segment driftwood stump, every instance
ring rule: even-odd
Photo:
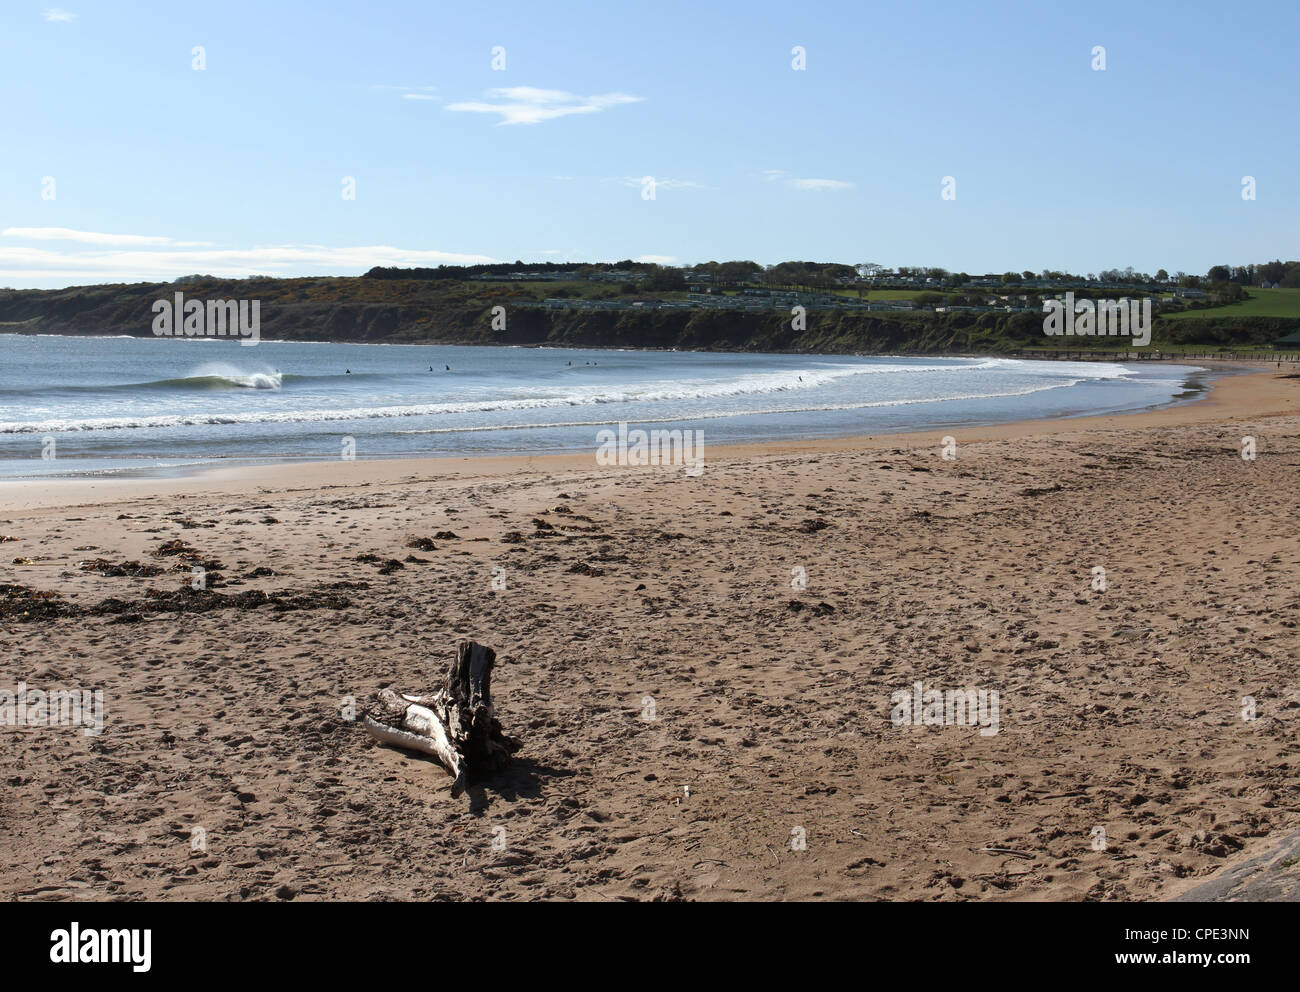
[[[491,671],[496,659],[494,650],[472,641],[460,640],[443,686],[429,695],[399,694],[390,688],[380,689],[363,719],[364,728],[379,741],[431,755],[453,775],[452,796],[457,797],[465,791],[470,776],[480,777],[502,769],[522,743],[505,735],[495,716],[490,691]]]

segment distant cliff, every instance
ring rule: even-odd
[[[281,340],[730,350],[885,353],[1004,352],[1053,344],[1070,349],[1125,346],[1121,339],[1044,338],[1041,317],[1032,313],[891,313],[810,309],[804,330],[794,331],[788,311],[746,312],[710,309],[634,310],[555,310],[542,308],[534,291],[508,284],[340,278],[218,280],[198,278],[179,283],[95,286],[53,290],[0,290],[0,333],[152,336],[153,302],[183,292],[187,300],[261,300],[261,338]],[[1293,329],[1294,322],[1277,318],[1156,321],[1154,346],[1199,343],[1227,345],[1263,344]],[[505,306],[505,329],[493,329],[492,308]]]

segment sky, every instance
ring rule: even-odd
[[[166,280],[182,275],[357,275],[374,265],[643,259],[677,265],[727,259],[928,265],[972,273],[1052,269],[1084,273],[1122,267],[1202,274],[1212,265],[1300,258],[1300,131],[1292,105],[1299,74],[1300,3],[1263,1],[1243,9],[1219,3],[732,2],[429,2],[425,0],[221,0],[59,0],[67,6],[6,0],[0,7],[0,288]],[[1253,177],[1255,199],[1243,199],[1243,178]]]

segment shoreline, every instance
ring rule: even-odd
[[[61,478],[0,480],[0,512],[112,500],[127,501],[146,495],[174,495],[202,491],[231,494],[248,491],[285,491],[317,487],[339,488],[439,480],[509,477],[536,472],[578,471],[596,468],[592,451],[530,455],[463,455],[385,458],[351,461],[310,461],[242,464],[237,466],[205,465],[180,476],[140,478]],[[1213,374],[1202,397],[1146,410],[1015,421],[973,427],[949,426],[892,433],[709,446],[705,462],[788,455],[909,448],[937,445],[940,437],[951,434],[959,444],[1059,435],[1088,430],[1141,429],[1199,425],[1235,420],[1279,417],[1300,413],[1300,389],[1271,363],[1253,363],[1246,372],[1240,366],[1205,362]]]

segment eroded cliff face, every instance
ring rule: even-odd
[[[791,330],[789,315],[682,311],[615,312],[554,311],[525,307],[507,309],[505,329],[493,330],[490,309],[417,305],[301,303],[263,305],[260,332],[262,339],[503,345],[538,345],[774,351],[934,351],[965,346],[965,335],[916,317],[905,322],[858,315],[810,314],[804,332]],[[123,303],[78,306],[67,301],[48,308],[5,304],[0,300],[0,332],[56,334],[152,336],[149,310]]]
[[[151,336],[154,303],[182,291],[187,299],[216,300],[255,298],[261,300],[261,336],[268,339],[379,342],[588,346],[771,351],[932,351],[966,347],[975,321],[951,321],[935,314],[888,318],[858,313],[808,312],[805,330],[795,331],[786,312],[750,313],[709,310],[552,310],[540,308],[534,300],[491,295],[479,287],[480,298],[433,292],[423,285],[412,290],[397,283],[376,283],[359,280],[314,281],[304,286],[300,280],[214,281],[207,282],[86,287],[49,291],[0,291],[0,331],[23,333]],[[493,306],[505,306],[505,328],[493,328]],[[995,324],[976,336],[999,330]]]

